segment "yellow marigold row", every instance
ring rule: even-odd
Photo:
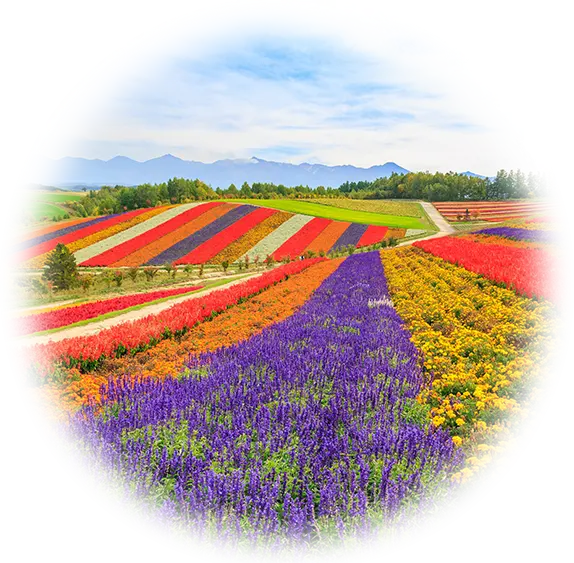
[[[173,206],[161,206],[150,210],[140,214],[127,221],[122,222],[88,236],[67,244],[66,245],[70,252],[74,253],[82,249],[97,243],[113,235],[126,230],[149,219],[154,216],[167,210]],[[27,261],[24,265],[25,268],[39,269],[43,267],[50,252],[48,252],[37,256]]]
[[[287,212],[279,212],[272,215],[250,230],[215,256],[210,262],[215,264],[219,264],[227,260],[230,264],[239,258],[282,224],[294,215]]]
[[[420,393],[418,402],[429,407],[429,415],[435,425],[444,427],[452,434],[455,444],[472,446],[499,429],[507,412],[519,409],[526,377],[535,371],[544,354],[544,348],[550,339],[549,304],[522,297],[507,289],[496,286],[478,275],[414,248],[410,247],[381,253],[391,297],[397,311],[405,321],[414,343],[421,352],[424,369],[433,382]],[[467,469],[472,473],[483,462],[479,461]],[[456,477],[462,479],[469,475],[467,470]]]

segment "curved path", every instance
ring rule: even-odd
[[[227,288],[262,274],[263,271],[236,279],[231,278],[229,283],[210,288],[188,295],[176,298],[160,303],[154,304],[116,316],[99,321],[95,321],[84,325],[61,330],[50,334],[37,336],[22,336],[16,339],[17,342],[26,346],[37,344],[42,344],[52,341],[59,341],[68,338],[91,335],[121,323],[136,320],[154,314],[156,314],[176,304],[192,299],[200,298],[214,291]]]

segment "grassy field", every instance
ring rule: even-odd
[[[74,201],[78,201],[84,198],[86,196],[81,194],[71,193],[37,193],[36,200],[40,202],[51,203],[64,203]]]
[[[345,209],[399,216],[421,218],[424,214],[421,206],[419,203],[411,201],[385,200],[367,200],[343,198],[315,198],[304,201]]]
[[[64,217],[66,215],[67,211],[61,208],[54,204],[41,201],[34,202],[31,210],[33,215],[36,220],[40,220],[45,217],[51,219],[55,216],[59,219]]]
[[[366,224],[403,228],[424,229],[428,228],[428,224],[420,218],[414,217],[409,217],[340,208],[308,201],[280,199],[231,199],[229,200],[223,200],[237,203],[247,203],[281,210],[299,214],[312,216],[335,220]]]

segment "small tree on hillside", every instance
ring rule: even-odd
[[[59,290],[68,289],[74,286],[78,280],[78,274],[76,260],[74,256],[65,245],[59,243],[47,258],[46,263],[45,270],[42,277],[47,281],[52,282],[55,288]]]

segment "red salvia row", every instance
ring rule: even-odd
[[[292,259],[296,258],[302,254],[307,246],[332,222],[332,220],[321,218],[314,218],[304,226],[286,241],[273,253],[272,257],[278,261],[288,257]]]
[[[382,226],[370,225],[359,240],[357,244],[357,248],[375,244],[382,241],[388,231],[388,227]]]

